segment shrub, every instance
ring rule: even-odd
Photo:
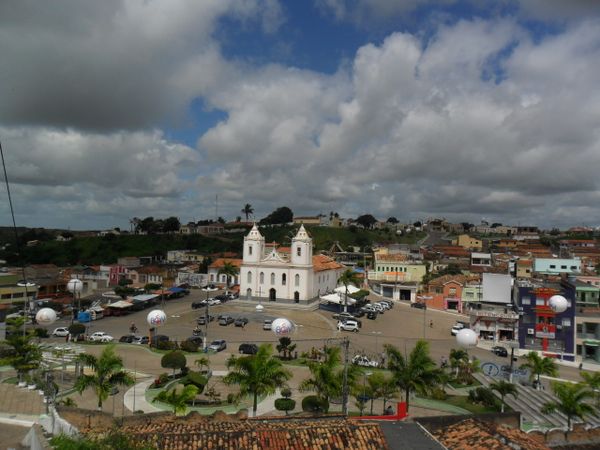
[[[47,338],[49,335],[47,330],[43,328],[36,328],[34,331],[34,335],[39,338]]]
[[[437,387],[432,390],[429,396],[431,399],[438,400],[446,400],[447,396],[445,390],[439,387]]]
[[[281,396],[284,398],[290,398],[292,394],[291,389],[287,387],[282,389],[281,390]]]
[[[287,416],[288,411],[290,411],[294,410],[296,405],[296,401],[292,399],[288,398],[279,398],[275,400],[274,404],[275,408],[279,411],[285,411]]]
[[[156,344],[156,348],[160,350],[176,350],[178,347],[177,343],[173,341],[160,341]]]
[[[73,336],[83,335],[86,331],[86,327],[84,324],[80,323],[72,323],[68,328],[69,333]]]
[[[469,400],[474,403],[478,403],[491,408],[499,408],[500,402],[491,389],[484,387],[479,387],[470,391],[469,392]]]
[[[228,404],[237,404],[237,400],[238,400],[237,396],[233,393],[229,393],[226,399]]]
[[[315,395],[310,395],[303,398],[302,403],[302,409],[304,412],[323,413],[328,412],[329,404],[326,400],[322,399]]]
[[[208,382],[208,380],[205,376],[198,372],[190,371],[187,375],[181,382],[185,385],[191,384],[197,387],[201,393]]]
[[[169,375],[166,373],[161,373],[158,378],[156,378],[153,384],[154,389],[155,388],[159,388],[166,384],[169,380]]]
[[[186,341],[188,340],[184,341],[180,344],[180,349],[187,352],[197,352],[198,350],[198,345],[191,341]]]

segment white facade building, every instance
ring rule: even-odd
[[[250,232],[244,239],[243,259],[240,271],[240,297],[249,298],[267,298],[272,301],[283,300],[292,300],[296,302],[307,302],[336,288],[338,279],[345,267],[324,255],[313,256],[312,240],[302,225],[296,235],[292,240],[290,248],[282,247],[266,247],[264,238],[255,225]]]

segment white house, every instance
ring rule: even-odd
[[[313,256],[313,249],[312,240],[302,225],[291,242],[291,247],[281,247],[265,244],[265,240],[255,225],[244,239],[243,258],[240,270],[240,296],[247,298],[268,298],[272,301],[285,300],[292,300],[296,302],[306,302],[328,292],[332,292],[336,288],[338,278],[346,268],[326,255]]]

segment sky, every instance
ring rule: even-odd
[[[600,5],[594,0],[438,0],[57,0],[50,2],[7,0],[0,2],[0,135],[18,226],[79,229],[128,228],[131,217],[178,217],[183,223],[221,216],[232,221],[249,202],[258,220],[280,206],[289,206],[297,216],[337,211],[344,218],[368,213],[384,220],[393,215],[403,222],[440,216],[449,220],[563,227],[600,224]],[[0,225],[11,225],[6,188],[1,177]]]

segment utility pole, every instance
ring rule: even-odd
[[[342,413],[347,416],[348,413],[348,375],[349,353],[349,341],[348,337],[343,338],[344,356],[343,382],[342,389]]]

